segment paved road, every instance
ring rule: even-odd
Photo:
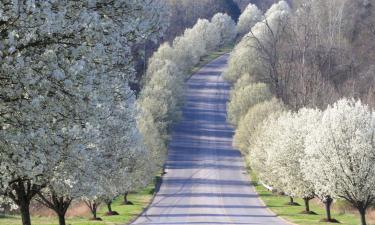
[[[226,121],[226,103],[228,99],[229,85],[222,79],[221,74],[227,63],[228,56],[225,55],[208,64],[192,77],[187,84],[186,103],[183,109],[183,120],[174,128],[166,169],[166,174],[160,189],[153,202],[146,212],[132,224],[137,225],[183,225],[191,224],[198,225],[217,224],[230,225],[245,224],[282,225],[286,224],[263,207],[259,201],[257,194],[253,191],[245,171],[243,159],[238,151],[233,149],[231,144],[233,131]]]

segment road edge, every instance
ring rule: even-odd
[[[129,225],[133,223],[147,211],[153,202],[156,196],[159,191],[162,184],[163,180],[164,173],[162,173],[160,177],[161,178],[157,180],[155,184],[155,190],[151,198],[147,204],[140,213],[133,218],[131,220],[124,224],[125,225]]]
[[[299,225],[289,221],[282,217],[277,214],[268,207],[260,196],[255,187],[253,183],[253,181],[249,175],[250,178],[249,178],[251,185],[251,187],[253,190],[258,196],[258,200],[260,201],[261,205],[263,205],[267,211],[273,215],[274,215],[281,220],[286,223],[292,225]]]

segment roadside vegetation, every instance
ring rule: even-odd
[[[150,186],[141,191],[134,193],[129,193],[128,199],[133,205],[124,205],[123,197],[119,197],[114,200],[112,206],[113,211],[119,212],[119,215],[113,216],[106,216],[107,210],[105,206],[99,208],[98,213],[98,217],[102,218],[102,221],[89,221],[88,219],[90,216],[88,211],[79,216],[68,216],[66,220],[66,224],[77,225],[122,225],[127,223],[138,216],[149,203],[154,193],[154,188],[151,184]],[[31,217],[33,224],[42,225],[58,225],[59,223],[55,216],[48,217],[46,216],[35,216],[37,215]],[[8,215],[4,216],[0,216],[0,225],[21,225],[21,220],[20,215]]]
[[[366,29],[361,29],[361,25],[374,24],[373,17],[360,13],[366,11],[370,14],[374,12],[373,1],[359,3],[353,0],[324,1],[320,0],[304,1],[294,0],[290,6],[286,1],[280,1],[271,6],[262,16],[254,5],[249,5],[240,17],[237,30],[245,34],[231,53],[228,67],[223,77],[233,84],[227,109],[228,115],[227,119],[236,129],[233,143],[243,154],[251,167],[259,177],[260,181],[278,192],[289,196],[289,204],[294,205],[297,198],[303,199],[304,213],[307,219],[312,213],[310,202],[319,198],[326,211],[317,222],[341,222],[330,209],[335,202],[343,202],[351,206],[360,215],[357,219],[357,224],[367,225],[366,215],[375,202],[375,115],[372,107],[374,103],[373,93],[374,81],[373,61],[368,61],[368,57],[374,59],[373,54],[368,52],[362,54],[360,50],[362,45],[372,46],[375,39],[375,33],[369,34]],[[357,37],[350,36],[354,32],[358,33]],[[363,15],[359,20],[357,13]]]
[[[233,44],[228,45],[224,46],[217,50],[209,53],[201,58],[200,62],[192,68],[191,72],[190,74],[192,75],[199,71],[201,68],[210,62],[219,57],[225,54],[230,53],[233,48]]]
[[[137,196],[144,198],[133,206],[119,206],[119,199],[124,198],[126,204],[129,193],[145,188],[151,183],[156,172],[162,169],[167,153],[171,125],[179,119],[183,99],[184,83],[195,66],[199,64],[204,56],[232,43],[236,36],[236,23],[228,14],[217,13],[209,20],[200,18],[193,27],[188,29],[171,43],[164,42],[150,59],[147,71],[143,79],[143,87],[138,96],[130,87],[135,78],[135,72],[132,48],[147,40],[157,40],[165,29],[164,8],[159,1],[144,0],[120,1],[108,4],[104,1],[52,2],[37,4],[33,1],[25,1],[19,4],[12,0],[9,4],[0,3],[0,7],[6,15],[1,18],[0,27],[6,50],[0,53],[1,90],[0,99],[0,169],[0,205],[6,213],[17,210],[21,216],[0,218],[0,223],[9,224],[13,219],[24,225],[38,224],[52,221],[48,218],[31,217],[30,208],[36,202],[55,212],[60,225],[71,223],[81,223],[85,218],[74,218],[67,222],[66,215],[72,203],[81,203],[91,215],[91,223],[113,222],[125,222],[130,219],[129,213],[139,213],[150,195],[143,192]]]
[[[286,220],[299,225],[321,225],[321,217],[325,214],[324,205],[320,204],[319,200],[311,201],[310,205],[310,209],[313,214],[307,215],[302,212],[305,210],[304,205],[304,200],[300,198],[295,198],[294,200],[297,204],[293,206],[289,204],[289,196],[279,194],[271,191],[266,188],[258,182],[256,175],[252,172],[251,177],[252,183],[256,191],[259,195],[261,199],[268,208],[277,215],[281,217]],[[336,218],[341,224],[346,225],[358,225],[359,216],[353,212],[343,212],[339,209],[340,203],[333,204],[332,217]]]

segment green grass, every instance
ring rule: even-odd
[[[264,187],[257,183],[257,179],[255,174],[251,172],[251,178],[253,182],[255,188],[257,192],[260,196],[263,201],[269,209],[279,216],[288,221],[296,224],[303,225],[321,225],[326,223],[318,222],[325,217],[325,211],[323,207],[316,202],[310,200],[310,209],[318,215],[312,215],[300,214],[304,209],[304,204],[302,199],[296,199],[295,201],[299,203],[302,206],[290,206],[285,204],[289,201],[289,197],[276,194],[269,191]],[[338,220],[340,224],[347,225],[356,225],[360,224],[360,220],[358,216],[352,213],[342,213],[336,210],[332,210],[332,217]]]
[[[229,45],[223,47],[218,50],[212,52],[205,56],[203,56],[198,64],[192,68],[191,73],[192,75],[199,71],[200,69],[208,63],[224,54],[228,53],[229,52],[233,50],[234,45]]]
[[[103,221],[89,221],[89,217],[79,217],[67,218],[66,223],[72,225],[115,225],[126,224],[142,212],[143,210],[149,203],[152,198],[154,191],[154,186],[150,184],[150,186],[140,192],[129,194],[128,199],[135,204],[133,205],[122,205],[123,198],[121,196],[113,202],[112,209],[113,211],[117,211],[120,215],[116,216],[106,216],[104,215],[107,209],[103,203],[100,208],[98,212],[98,217],[102,217]],[[56,217],[44,217],[32,216],[32,225],[58,225],[58,221]],[[0,225],[21,225],[21,220],[20,216],[16,215],[17,216],[10,216],[0,217]]]

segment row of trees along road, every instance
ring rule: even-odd
[[[201,57],[212,51],[232,42],[236,36],[236,25],[232,18],[226,14],[218,13],[210,21],[205,19],[199,19],[193,27],[185,30],[184,34],[174,39],[172,43],[163,43],[150,59],[147,71],[143,81],[143,88],[137,103],[140,111],[141,115],[138,121],[141,132],[145,138],[145,144],[153,153],[154,157],[158,159],[158,165],[163,166],[168,145],[170,131],[172,124],[180,118],[180,109],[183,103],[184,82],[190,76],[192,67],[200,61]]]
[[[311,213],[308,202],[316,197],[322,200],[326,207],[327,216],[326,221],[332,222],[330,207],[334,200],[343,199],[352,204],[358,211],[361,216],[361,224],[366,225],[366,210],[374,203],[375,197],[375,114],[368,104],[372,104],[370,83],[359,87],[356,83],[349,90],[344,83],[354,80],[361,84],[361,79],[368,80],[368,72],[373,67],[367,59],[357,55],[358,48],[349,54],[349,49],[366,44],[373,45],[368,40],[373,40],[374,35],[360,28],[361,34],[353,39],[347,39],[347,33],[351,28],[347,24],[370,24],[373,18],[366,15],[373,11],[374,2],[342,1],[328,1],[313,0],[308,2],[293,1],[292,9],[284,0],[274,5],[261,17],[254,5],[249,5],[240,18],[237,30],[246,31],[244,24],[249,24],[249,31],[237,45],[231,54],[228,68],[223,76],[234,84],[228,105],[228,119],[236,128],[234,144],[244,155],[263,183],[290,196],[292,203],[294,197],[304,198],[306,209],[304,213]],[[348,8],[368,13],[362,14],[364,21],[358,22],[355,16],[348,18]],[[368,53],[365,57],[371,57],[373,53]],[[351,97],[361,97],[362,101]]]
[[[61,225],[65,224],[65,214],[71,202],[76,199],[84,200],[90,208],[95,220],[98,204],[105,202],[109,207],[114,198],[149,183],[156,166],[149,148],[144,147],[143,138],[136,125],[137,112],[135,95],[128,85],[134,78],[131,47],[143,41],[156,39],[164,29],[163,8],[153,0],[77,1],[24,1],[9,0],[0,2],[0,177],[0,203],[10,202],[20,209],[23,225],[31,225],[29,209],[31,200],[35,199],[56,212]]]

